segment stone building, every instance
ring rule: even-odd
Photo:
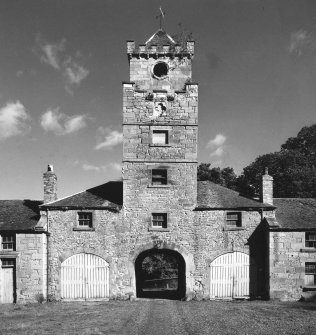
[[[134,41],[127,41],[127,51],[130,68],[130,79],[123,83],[123,150],[122,181],[112,181],[62,199],[57,199],[57,177],[51,165],[44,174],[44,203],[21,201],[2,201],[0,212],[0,234],[2,238],[0,288],[0,301],[33,301],[41,297],[53,300],[98,299],[138,297],[164,297],[173,299],[210,298],[277,298],[287,300],[298,299],[303,295],[311,295],[316,286],[316,199],[273,199],[273,178],[266,173],[262,178],[262,190],[260,200],[246,198],[234,191],[207,181],[197,182],[198,84],[192,82],[192,61],[194,54],[194,42],[188,41],[178,44],[164,31],[160,29],[142,45],[136,46]],[[163,262],[169,260],[173,265],[174,273],[156,278],[143,274],[150,261],[156,260],[162,273]],[[5,297],[6,287],[10,287],[11,298]]]

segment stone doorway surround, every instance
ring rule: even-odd
[[[176,244],[160,240],[156,240],[150,243],[140,245],[131,252],[130,253],[128,265],[128,270],[131,280],[131,286],[135,292],[135,295],[137,295],[136,270],[135,266],[138,257],[143,253],[149,251],[151,252],[155,250],[165,250],[169,251],[174,252],[179,255],[178,257],[183,259],[184,265],[183,278],[184,284],[183,293],[182,291],[183,298],[193,291],[194,283],[194,276],[195,266],[194,262],[193,255],[189,252],[183,247]]]
[[[182,256],[176,251],[168,249],[150,249],[141,253],[137,258],[135,262],[136,289],[137,297],[140,298],[159,298],[177,300],[185,298],[186,293],[185,262]],[[152,256],[166,256],[165,261],[173,264],[177,270],[177,274],[165,278],[161,277],[154,277],[149,280],[145,278],[142,270],[142,266],[145,260]]]

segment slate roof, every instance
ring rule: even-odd
[[[175,45],[176,43],[171,36],[170,36],[162,29],[158,29],[155,34],[148,39],[145,43],[148,48],[150,46],[153,45],[161,46],[166,45]]]
[[[276,211],[276,218],[277,222],[281,228],[290,229],[307,229],[312,228],[316,229],[316,199],[308,198],[274,198],[274,204],[277,208]]]
[[[40,217],[39,212],[39,206],[43,203],[42,201],[28,200],[0,200],[0,231],[8,231],[12,230],[17,231],[26,231],[33,230],[37,223]]]
[[[272,209],[275,207],[268,204],[265,204],[259,201],[254,200],[241,195],[237,192],[232,190],[209,181],[198,181],[197,188],[197,206],[196,210],[219,209],[234,209],[261,208]]]
[[[77,194],[45,204],[41,207],[48,208],[58,208],[62,207],[73,208],[107,208],[118,209],[122,205],[123,201],[123,185],[122,181],[112,181],[107,183],[91,188]]]

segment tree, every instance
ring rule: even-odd
[[[236,189],[237,183],[237,177],[233,169],[234,168],[228,167],[221,169],[219,167],[211,168],[211,164],[209,163],[202,163],[198,166],[197,171],[197,177],[198,181],[203,181],[208,180],[221,185],[232,189]]]
[[[142,274],[144,279],[163,279],[177,277],[178,273],[178,263],[174,256],[163,253],[155,253],[145,258],[142,263]]]
[[[266,167],[269,169],[269,174],[273,176],[274,180],[274,197],[316,197],[316,124],[309,127],[303,127],[296,137],[289,138],[281,147],[281,151],[260,156],[251,164],[244,168],[242,175],[238,177],[238,191],[249,196],[258,196],[261,183],[261,177]]]

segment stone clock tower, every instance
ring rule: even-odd
[[[148,239],[148,234],[153,234],[161,240],[173,240],[177,235],[185,232],[196,203],[197,193],[197,147],[198,125],[198,85],[192,83],[192,61],[194,53],[194,42],[190,41],[180,44],[171,37],[164,30],[160,29],[143,44],[136,46],[134,41],[127,41],[127,51],[130,69],[130,76],[129,81],[123,83],[123,193],[124,219],[128,221],[131,228],[137,230],[139,238]]]

